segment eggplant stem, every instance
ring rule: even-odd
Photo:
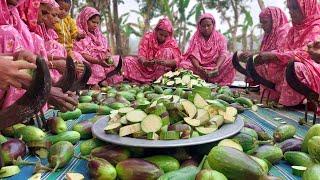
[[[52,171],[53,172],[55,172],[58,168],[60,164],[60,162],[61,161],[57,160],[56,165]]]
[[[74,155],[75,158],[80,159],[86,160],[89,161],[92,159],[84,156],[82,156],[78,155],[80,156]]]
[[[38,163],[26,161],[21,159],[21,157],[18,157],[16,161],[15,159],[13,162],[14,165],[21,166],[35,165]]]
[[[258,144],[261,145],[269,144],[273,144],[273,140],[267,140],[265,141],[258,141]]]
[[[14,161],[13,164],[18,166],[22,166],[27,165],[25,166],[31,165],[35,165],[37,164],[33,162],[23,161]]]

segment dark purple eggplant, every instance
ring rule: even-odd
[[[197,167],[199,163],[198,164],[198,160],[197,162],[196,160],[192,158],[192,159],[187,160],[183,161],[180,167],[181,168],[189,166],[193,166]]]
[[[88,161],[88,165],[90,177],[93,179],[116,179],[117,173],[115,167],[112,166],[107,160],[100,158],[93,158]]]
[[[48,130],[53,134],[57,134],[67,131],[67,125],[65,121],[60,117],[52,117],[48,119],[46,123],[47,123]]]
[[[116,169],[118,177],[123,180],[125,179],[128,180],[134,180],[151,179],[149,180],[157,179],[162,175],[164,174],[163,170],[162,170],[156,165],[142,159],[127,159],[117,164]]]
[[[26,155],[27,149],[26,145],[25,144],[22,140],[16,139],[11,139],[6,142],[2,144],[1,143],[0,154],[2,161],[3,165],[10,165],[14,162],[12,161],[15,160],[19,157],[22,157]]]
[[[111,163],[113,165],[115,165],[121,161],[128,159],[130,156],[130,151],[122,147],[118,146],[111,145],[107,145],[105,146],[99,147],[92,150],[91,153],[92,156],[95,157],[104,159]]]
[[[253,123],[245,122],[244,127],[245,127],[255,130],[258,135],[258,139],[264,141],[273,139],[261,128],[261,127]]]
[[[288,139],[276,145],[278,146],[278,147],[282,149],[283,153],[287,152],[288,151],[301,151],[302,140],[294,138],[290,138],[292,139]]]
[[[238,103],[233,103],[229,105],[237,109],[238,113],[243,113],[245,111],[245,107]]]
[[[74,125],[73,128],[73,130],[79,132],[81,136],[81,139],[88,139],[92,138],[92,135],[91,128],[93,124],[93,122],[86,120]]]

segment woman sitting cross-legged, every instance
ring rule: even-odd
[[[115,64],[117,64],[119,60],[119,56],[112,56],[109,48],[107,39],[102,33],[100,29],[100,23],[101,19],[100,14],[95,8],[91,7],[85,7],[80,13],[77,18],[77,22],[78,30],[84,34],[85,34],[85,37],[79,41],[75,42],[74,45],[73,50],[81,54],[85,61],[89,62],[91,64],[92,74],[88,82],[88,84],[93,86],[98,84],[101,81],[106,78],[106,74],[111,71],[115,69]],[[114,84],[122,81],[122,76],[118,75],[106,80],[108,84]]]
[[[134,57],[130,56],[125,58],[124,64],[123,71],[124,78],[137,83],[150,83],[154,81],[160,77],[160,76],[169,71],[176,68],[177,64],[179,61],[181,54],[177,43],[173,36],[173,28],[171,22],[166,18],[162,18],[158,23],[155,29],[151,32],[146,33],[143,37],[140,42],[138,56]]]
[[[189,47],[187,51],[183,56],[180,66],[181,67],[192,71],[196,74],[200,76],[207,81],[213,83],[217,83],[221,85],[229,85],[232,83],[235,76],[235,70],[233,67],[229,52],[227,50],[227,41],[225,37],[215,29],[216,25],[214,17],[210,13],[205,13],[199,18],[197,25],[197,31],[193,36],[190,42]]]

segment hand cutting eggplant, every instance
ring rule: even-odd
[[[27,90],[25,94],[13,104],[0,112],[0,121],[2,122],[0,125],[0,130],[23,121],[28,118],[32,117],[34,114],[38,113],[43,106],[47,101],[51,87],[51,79],[48,67],[46,63],[43,59],[38,57],[36,61],[37,68],[34,75],[33,80]]]

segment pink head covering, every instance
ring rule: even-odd
[[[9,23],[9,22],[8,18],[10,14],[9,9],[7,5],[6,0],[1,0],[0,3],[0,25],[8,25]]]
[[[59,4],[54,0],[41,0],[41,3],[45,4],[49,4],[51,7],[55,8],[59,8]]]
[[[189,47],[187,51],[184,56],[187,58],[191,55],[198,59],[199,63],[204,66],[214,66],[216,58],[217,58],[222,55],[227,56],[228,56],[227,47],[227,42],[224,36],[215,29],[216,23],[214,18],[212,14],[208,13],[204,13],[206,14],[201,15],[197,23],[197,30],[193,36],[190,42]],[[204,19],[209,19],[212,21],[213,25],[213,30],[208,40],[205,40],[203,36],[200,31],[200,22]]]
[[[38,25],[37,22],[40,5],[40,1],[42,0],[26,0],[23,5],[19,6],[18,8],[21,18],[28,26],[31,31],[35,31]]]
[[[15,24],[17,20],[12,17],[10,11],[15,8],[19,6],[24,3],[25,0],[19,0],[15,6],[13,7],[9,7],[7,4],[7,0],[0,0],[0,25],[2,25]]]
[[[287,0],[288,4],[294,2],[292,1],[297,1],[300,7],[300,9],[305,18],[303,22],[299,24],[294,24],[293,22],[293,26],[290,30],[288,36],[288,44],[290,49],[293,49],[304,46],[311,42],[316,40],[319,34],[320,18],[320,14],[319,5],[317,1],[318,0]]]
[[[311,24],[316,20],[320,18],[320,12],[319,5],[317,1],[318,0],[291,0],[287,0],[288,5],[289,4],[294,2],[295,1],[299,4],[300,9],[305,18],[303,22],[300,24],[293,24],[293,26],[297,29],[303,29]]]
[[[293,1],[297,1],[299,5],[300,9],[305,17],[309,18],[308,19],[319,16],[319,7],[317,1],[318,0],[287,0],[288,5],[289,4],[295,2]]]
[[[171,22],[167,17],[163,17],[165,18],[160,19],[155,29],[156,31],[156,29],[160,29],[166,31],[170,33],[170,36],[172,36],[173,32],[173,27]]]
[[[88,27],[88,20],[92,17],[96,15],[99,15],[100,17],[100,14],[95,8],[91,7],[85,7],[80,13],[77,18],[76,22],[79,30],[83,32],[93,40],[95,44],[99,46],[105,37],[103,35],[100,29],[101,28],[97,28],[94,33],[89,32]]]
[[[180,54],[180,51],[177,43],[173,36],[173,32],[174,33],[172,24],[168,18],[164,17],[165,18],[160,19],[158,23],[154,29],[153,32],[146,33],[143,38],[140,42],[139,51],[138,55],[145,57],[149,59],[155,58],[156,54],[157,53],[162,49],[168,48],[175,52],[179,52],[176,54]],[[156,33],[157,29],[166,30],[169,34],[169,35],[165,41],[164,43],[160,44],[158,42]],[[147,43],[143,43],[141,42],[149,42]]]
[[[259,17],[262,18],[266,18],[271,17],[272,21],[272,29],[271,33],[267,34],[265,34],[262,41],[260,50],[263,51],[268,51],[277,49],[277,48],[282,44],[277,42],[285,38],[290,27],[288,21],[288,20],[285,14],[280,8],[274,7],[267,7],[260,13]]]

